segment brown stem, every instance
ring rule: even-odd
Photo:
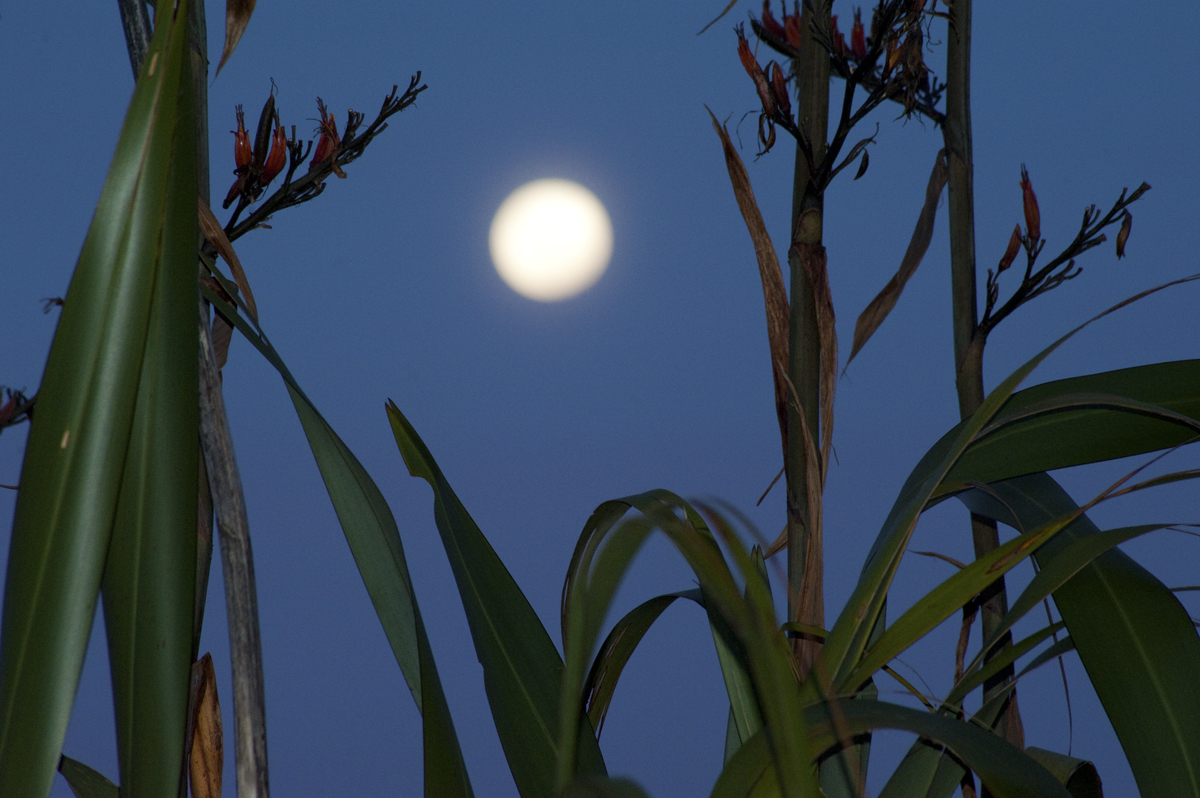
[[[789,253],[790,277],[789,356],[788,375],[795,392],[794,401],[788,403],[787,492],[789,619],[823,627],[822,570],[819,539],[810,539],[808,524],[810,501],[820,501],[820,496],[810,497],[807,476],[809,466],[806,430],[815,438],[819,432],[820,354],[814,288],[793,247]],[[812,163],[820,164],[825,155],[828,120],[830,58],[828,52],[812,35],[814,13],[828,20],[830,0],[818,0],[804,13],[800,52],[794,63],[799,104],[798,126],[811,149]],[[798,143],[795,163],[791,243],[821,246],[823,230],[823,192],[813,179],[802,143]],[[807,674],[819,648],[814,642],[796,638],[794,645],[802,676]]]

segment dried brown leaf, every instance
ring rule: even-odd
[[[804,270],[813,291],[815,313],[819,339],[820,365],[819,381],[820,455],[819,489],[823,489],[831,450],[834,415],[833,411],[837,372],[838,345],[835,327],[835,318],[827,272],[826,250],[822,245],[797,242],[792,245],[791,252]]]
[[[223,731],[214,670],[211,655],[207,653],[193,665],[193,677],[199,681],[193,712],[192,742],[189,760],[190,785],[193,798],[220,798],[222,790],[223,762]]]
[[[915,272],[931,242],[937,205],[947,178],[947,167],[944,149],[938,155],[927,186],[925,200],[907,249],[897,272],[861,314],[857,321],[850,355],[847,366],[879,327],[895,305],[905,285]]]
[[[201,198],[198,202],[200,226],[205,236],[230,267],[235,281],[244,298],[245,303],[252,319],[257,323],[258,319],[257,307],[245,273],[229,239],[209,206]]]
[[[255,8],[256,0],[227,0],[225,46],[216,73],[219,74],[221,70],[233,53],[249,22]]]
[[[719,15],[701,29],[697,35],[703,34],[706,31],[713,25],[721,19],[737,4],[738,0],[730,0],[730,1]]]
[[[728,171],[736,200],[753,242],[763,288],[778,421],[785,460],[787,445],[787,379],[789,308],[781,270],[775,250],[756,202],[746,169],[731,141],[728,133],[709,110],[713,125],[721,141]]]

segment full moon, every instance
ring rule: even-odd
[[[499,275],[514,291],[532,300],[551,302],[576,296],[592,286],[605,271],[612,253],[612,225],[604,206],[589,190],[574,182],[558,179],[542,179],[525,184],[509,195],[496,212],[489,234],[490,253]]]

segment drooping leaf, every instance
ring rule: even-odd
[[[256,0],[226,0],[226,29],[225,42],[221,58],[216,73],[218,75],[233,53],[247,27],[256,5]]]
[[[280,374],[288,389],[363,581],[406,681],[423,718],[425,794],[430,797],[473,795],[466,768],[411,582],[394,516],[374,481],[308,399],[272,345],[231,306],[209,288],[203,288],[204,294]]]
[[[410,473],[426,480],[434,490],[436,521],[458,585],[478,655],[484,670],[485,685],[496,727],[517,787],[523,797],[554,796],[558,748],[559,697],[564,663],[527,600],[454,493],[419,436],[392,402],[387,408],[394,435]],[[582,713],[578,734],[580,776],[605,775],[604,763],[593,731]]]
[[[1040,763],[1062,783],[1073,798],[1104,798],[1099,776],[1095,767],[1091,762],[1051,751],[1031,746],[1025,749],[1026,754]]]
[[[193,615],[196,507],[195,158],[189,72],[186,59],[186,3],[173,14],[163,13],[128,111],[110,170],[74,275],[51,350],[38,397],[38,422],[30,430],[15,513],[0,637],[0,795],[45,795],[50,790],[81,668],[119,501],[125,518],[164,527],[132,530],[125,549],[171,565],[160,597],[154,584],[126,594],[144,607],[161,597],[163,605],[134,624],[117,623],[121,637],[129,634],[120,670],[114,670],[122,770],[145,787],[171,770],[177,786],[182,760]],[[166,735],[153,740],[150,730],[133,766],[122,721],[130,707],[162,699],[155,719]],[[144,654],[152,629],[165,635],[156,676],[128,695],[125,666]],[[180,548],[191,550],[185,576],[173,567]],[[147,568],[125,570],[156,578]],[[128,462],[130,484],[122,488]],[[179,534],[185,542],[165,540]]]
[[[789,397],[787,386],[787,371],[789,359],[789,306],[781,269],[775,250],[758,206],[744,164],[733,146],[727,131],[709,111],[712,123],[721,141],[725,160],[737,204],[748,229],[755,252],[763,288],[776,408],[785,459],[787,447],[787,408]]]
[[[946,155],[944,151],[938,153],[927,186],[925,199],[909,244],[897,272],[860,315],[856,323],[851,352],[847,362],[847,366],[884,321],[897,302],[906,284],[918,268],[931,242],[938,203],[948,176]],[[864,156],[858,177],[865,171],[867,161],[865,151]]]
[[[258,310],[247,277],[232,244],[209,206],[200,198],[198,206],[198,216],[202,231],[207,239],[229,266],[235,281],[244,298],[246,307],[251,319],[258,323]]]

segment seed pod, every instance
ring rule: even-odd
[[[272,91],[263,107],[258,124],[254,144],[254,163],[259,169],[267,158],[272,136],[272,123],[274,119],[275,101]]]
[[[790,117],[791,113],[790,102],[786,81],[782,70],[778,63],[772,61],[769,65],[771,80],[771,85],[774,97],[777,103],[779,112],[785,117]]]
[[[1023,204],[1027,233],[1032,246],[1040,240],[1040,214],[1036,196],[1033,190],[1025,165],[1021,165],[1021,180],[1020,184],[1023,194]]]
[[[1131,230],[1132,218],[1131,214],[1127,211],[1125,211],[1122,223],[1116,239],[1116,251],[1118,259],[1124,257],[1126,244]]]
[[[868,151],[864,148],[860,164],[860,165],[853,180],[859,180],[867,171],[869,164],[869,156]]]
[[[1021,244],[1021,229],[1019,224],[1015,226],[1006,250],[999,262],[997,271],[997,275],[1010,267],[1019,251]]]

